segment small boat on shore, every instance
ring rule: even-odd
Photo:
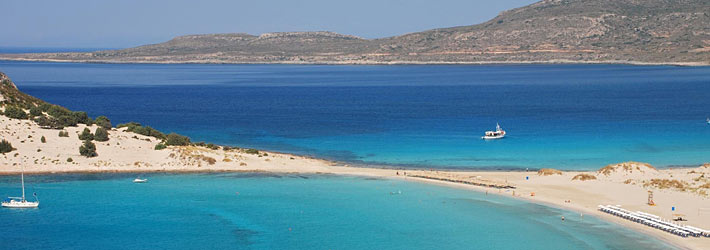
[[[32,193],[35,198],[35,202],[27,201],[25,196],[24,177],[24,167],[23,167],[21,176],[22,190],[22,197],[9,197],[4,201],[1,204],[2,207],[11,208],[37,208],[39,205],[39,201],[37,197],[36,193]]]
[[[133,180],[133,183],[145,183],[149,180],[146,179],[143,179],[137,178]]]
[[[501,139],[505,137],[506,133],[505,131],[501,129],[500,125],[497,122],[496,126],[496,130],[494,131],[486,131],[484,136],[481,138],[485,140]]]

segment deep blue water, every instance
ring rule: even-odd
[[[216,65],[154,65],[0,62],[0,71],[8,73],[22,91],[75,110],[87,110],[91,116],[106,115],[116,124],[131,121],[143,123],[167,132],[173,131],[190,136],[194,140],[304,154],[356,163],[374,163],[443,168],[525,168],[596,169],[607,164],[630,160],[648,162],[658,167],[699,164],[710,161],[710,127],[704,121],[710,114],[710,67],[640,66],[618,65],[481,65],[432,66]],[[484,141],[480,139],[484,131],[495,127],[497,121],[510,135],[502,141]]]
[[[0,209],[0,218],[4,229],[0,235],[1,249],[671,249],[671,247],[650,237],[602,221],[590,215],[582,217],[575,213],[533,204],[505,197],[508,193],[493,195],[407,181],[319,175],[207,174],[161,174],[145,175],[150,182],[142,184],[130,183],[135,176],[95,174],[80,175],[27,176],[28,190],[39,193],[41,205],[38,209]],[[0,181],[0,196],[17,196],[19,192],[19,176],[1,176]],[[401,191],[399,195],[389,194]]]

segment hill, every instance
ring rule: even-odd
[[[515,63],[538,62],[593,63],[617,62],[621,63],[710,65],[710,2],[703,0],[545,0],[527,6],[502,12],[492,20],[476,25],[437,29],[391,37],[371,40],[329,32],[296,32],[268,33],[257,36],[246,34],[217,34],[181,36],[163,43],[118,50],[100,51],[88,53],[53,53],[0,55],[0,59],[21,60],[96,62],[177,63],[322,63],[347,64],[438,63]]]

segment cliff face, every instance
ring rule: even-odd
[[[545,0],[531,5],[503,12],[494,19],[477,25],[438,29],[380,39],[369,40],[330,32],[299,32],[269,33],[256,36],[245,34],[218,34],[181,36],[164,43],[142,46],[129,49],[88,53],[61,53],[0,55],[0,59],[21,60],[59,60],[93,62],[232,63],[442,63],[519,62],[604,62],[609,61],[651,63],[710,64],[710,3],[706,0]]]

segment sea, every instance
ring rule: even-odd
[[[609,164],[627,161],[647,162],[659,168],[694,166],[710,161],[710,125],[705,121],[710,115],[710,67],[539,64],[521,65],[304,65],[97,64],[0,61],[0,71],[7,73],[22,91],[70,109],[87,111],[91,117],[106,115],[114,125],[133,121],[165,131],[186,135],[195,141],[291,153],[329,159],[352,165],[372,165],[394,167],[477,170],[517,170],[547,168],[570,170],[595,170]],[[489,141],[480,139],[485,131],[495,129],[497,123],[508,133],[505,139]]]
[[[133,184],[134,174],[62,174],[25,176],[28,194],[39,193],[40,207],[36,209],[0,209],[2,249],[546,249],[671,249],[675,247],[653,238],[591,216],[530,203],[510,198],[511,191],[493,191],[489,194],[401,180],[345,176],[247,173],[213,173],[209,174],[145,174],[140,177],[150,179],[147,183]],[[19,195],[20,176],[0,176],[0,195]]]

